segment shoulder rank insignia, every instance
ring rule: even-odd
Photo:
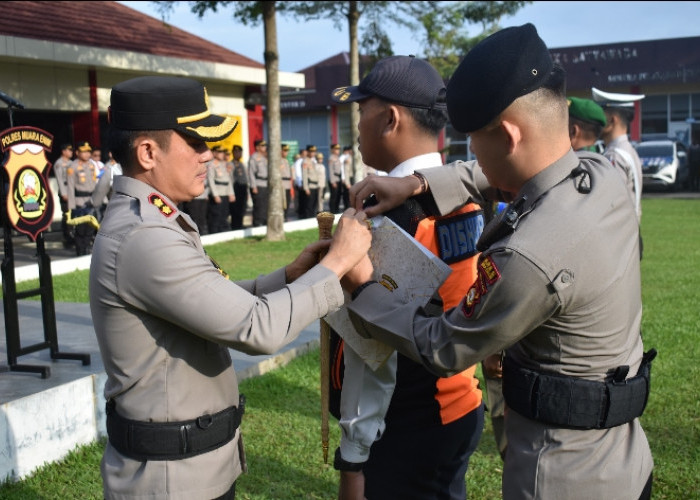
[[[148,198],[149,202],[157,208],[164,216],[169,217],[175,212],[175,209],[165,202],[161,196],[155,193],[151,193]]]

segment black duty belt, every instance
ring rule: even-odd
[[[88,197],[92,196],[93,193],[91,191],[87,191],[77,190],[77,188],[74,192],[76,197]]]
[[[603,429],[618,426],[631,421],[642,415],[648,400],[651,364],[657,353],[654,348],[643,355],[642,361],[636,376],[625,379],[630,367],[622,366],[617,368],[612,380],[607,382],[591,381],[555,373],[531,370],[521,367],[511,358],[506,356],[503,365],[503,394],[508,407],[527,418],[558,426],[580,429]]]
[[[108,401],[106,406],[107,428],[110,443],[121,454],[140,461],[155,460],[178,460],[191,457],[217,449],[232,440],[240,423],[245,410],[245,397],[241,393],[238,407],[232,406],[213,415],[206,414],[192,420],[177,422],[146,422],[127,419],[118,414],[113,400]]]
[[[216,181],[215,179],[215,184],[218,185],[227,185],[230,184],[226,181]]]

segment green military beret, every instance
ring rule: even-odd
[[[602,107],[592,100],[588,99],[573,97],[569,97],[567,100],[569,108],[569,114],[573,117],[586,122],[595,123],[605,126],[606,124],[606,117]]]

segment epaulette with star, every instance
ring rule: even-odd
[[[149,202],[157,208],[164,216],[169,217],[175,212],[175,209],[166,202],[161,196],[156,193],[151,193],[148,198]]]

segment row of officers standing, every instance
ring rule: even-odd
[[[181,207],[196,222],[201,234],[209,234],[244,228],[244,219],[250,198],[252,205],[252,227],[267,225],[269,189],[268,184],[268,161],[267,144],[263,139],[254,142],[255,150],[246,165],[242,158],[243,148],[235,144],[230,151],[219,146],[213,147],[214,159],[207,164],[207,179],[204,193]],[[62,221],[63,243],[66,248],[75,247],[77,256],[91,254],[97,224],[108,198],[114,175],[121,175],[121,167],[110,155],[106,162],[101,162],[101,151],[82,141],[74,150],[71,144],[63,144],[61,157],[55,162],[54,168],[63,217]],[[290,146],[283,143],[280,163],[282,184],[285,194],[283,202],[285,221],[290,220],[292,213],[299,219],[310,218],[323,211],[326,188],[330,191],[329,210],[336,214],[349,207],[349,190],[353,182],[352,148],[347,146],[342,153],[339,144],[331,144],[327,170],[323,156],[314,145],[309,145],[297,155],[292,165],[288,158]],[[94,216],[94,223],[75,223]]]
[[[194,220],[203,235],[244,228],[244,218],[248,207],[249,195],[252,206],[252,227],[267,225],[269,193],[268,180],[268,157],[267,144],[263,139],[254,142],[255,151],[248,160],[248,165],[241,159],[243,151],[241,145],[234,145],[231,151],[220,146],[212,147],[214,158],[207,166],[207,180],[204,193],[181,208]],[[353,180],[352,147],[346,147],[342,154],[339,144],[331,145],[327,171],[323,153],[318,152],[316,146],[309,145],[297,155],[292,165],[288,158],[290,148],[288,144],[282,144],[280,165],[282,185],[284,192],[283,206],[285,220],[290,220],[294,209],[297,219],[311,218],[324,209],[324,197],[326,189],[330,190],[329,209],[336,214],[349,206],[349,190]]]

